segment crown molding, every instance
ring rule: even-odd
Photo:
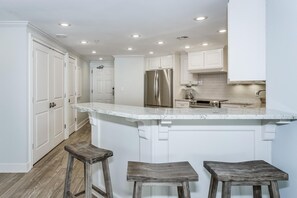
[[[28,21],[0,21],[0,26],[4,26],[17,27],[27,27],[29,23]]]

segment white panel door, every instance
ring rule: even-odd
[[[93,102],[110,103],[114,103],[114,68],[112,67],[104,67],[101,69],[93,68],[93,92],[92,96]]]
[[[34,42],[33,60],[34,84],[34,117],[33,124],[34,122],[33,131],[34,144],[33,153],[33,161],[34,163],[42,157],[51,149],[50,140],[50,114],[49,110],[50,98],[50,92],[49,88],[50,80],[50,49]]]
[[[75,110],[70,106],[75,103],[75,76],[76,62],[74,59],[70,58],[69,57],[69,62],[67,70],[67,76],[68,92],[67,96],[68,101],[67,106],[67,123],[66,125],[70,136],[75,130]]]
[[[34,99],[33,110],[34,114],[33,123],[33,163],[37,162],[40,159],[64,139],[64,96],[64,66],[63,55],[56,52],[38,43],[34,42],[33,47],[33,67]]]
[[[51,73],[50,92],[51,100],[54,104],[52,108],[50,109],[52,118],[53,132],[53,147],[54,147],[58,144],[63,141],[64,137],[64,90],[63,86],[64,80],[64,57],[61,53],[53,52],[51,69]]]

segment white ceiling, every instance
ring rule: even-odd
[[[163,55],[178,52],[185,51],[184,47],[186,44],[191,45],[191,50],[210,49],[227,44],[227,35],[216,32],[222,28],[227,28],[227,4],[228,0],[83,0],[0,0],[0,21],[17,20],[24,20],[29,22],[46,32],[53,37],[57,34],[66,34],[68,38],[55,38],[66,46],[84,57],[88,60],[98,60],[99,56],[106,59],[112,55],[148,55],[148,51],[154,51],[156,55]],[[209,18],[202,22],[194,21],[193,18],[198,16],[206,16]],[[62,22],[68,22],[72,26],[67,28],[57,25]],[[138,33],[143,36],[138,39],[131,38],[132,33]],[[190,39],[182,40],[177,40],[176,37],[187,35]],[[163,46],[159,46],[155,43],[160,40],[166,41]],[[86,40],[90,42],[86,45],[81,45],[80,40]],[[204,47],[200,46],[202,42],[208,42],[210,46]],[[128,51],[127,47],[133,47],[134,51]],[[91,50],[96,50],[97,54],[93,55]],[[94,41],[99,39],[99,43]]]

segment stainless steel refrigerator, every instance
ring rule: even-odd
[[[173,107],[173,70],[171,69],[164,69],[162,70],[158,70],[146,71],[145,78],[145,106],[158,107]]]

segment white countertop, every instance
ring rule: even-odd
[[[72,106],[77,109],[81,112],[96,112],[102,114],[115,116],[139,120],[174,120],[185,119],[189,120],[198,119],[235,119],[258,120],[297,120],[297,114],[292,114],[279,111],[262,108],[153,108],[132,106],[101,103],[80,103]]]

